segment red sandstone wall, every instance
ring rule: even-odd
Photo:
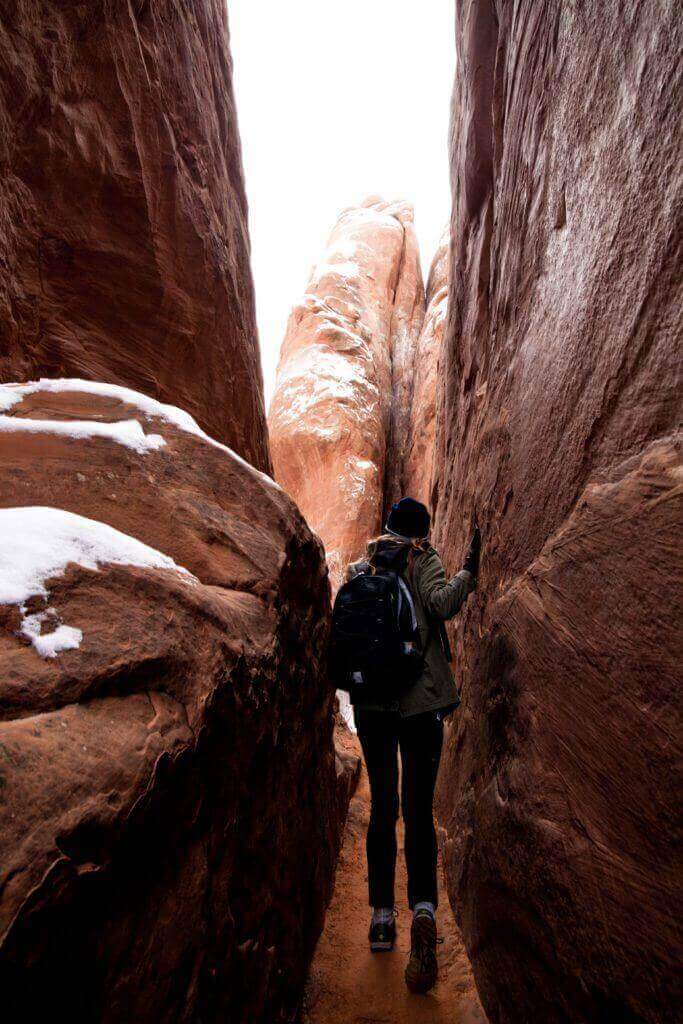
[[[20,0],[3,5],[0,41],[0,381],[25,380],[44,376],[85,378],[123,384],[186,409],[211,434],[261,468],[269,468],[237,119],[233,94],[225,2],[205,0],[189,5],[170,0],[83,4]]]
[[[681,894],[674,830],[680,786],[674,739],[680,730],[681,570],[679,543],[681,521],[679,423],[681,324],[680,6],[672,2],[619,5],[459,2],[457,8],[458,67],[453,99],[452,158],[453,194],[451,289],[445,348],[445,395],[436,448],[437,541],[452,569],[458,566],[474,518],[485,537],[480,585],[461,620],[456,645],[464,705],[446,743],[438,812],[447,830],[446,861],[450,899],[463,930],[484,1005],[492,1022],[669,1021],[676,1017],[675,962],[679,946],[673,910]]]

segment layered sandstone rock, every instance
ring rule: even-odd
[[[680,784],[673,741],[680,726],[676,685],[681,650],[680,451],[675,437],[681,380],[680,166],[677,106],[681,22],[678,4],[604,5],[504,5],[460,0],[457,15],[458,73],[454,95],[452,269],[446,348],[446,395],[436,467],[437,539],[452,569],[459,565],[473,519],[483,528],[484,548],[480,587],[466,608],[456,645],[465,705],[447,743],[440,792],[440,819],[449,832],[446,857],[450,896],[465,936],[485,1008],[493,1022],[669,1021],[680,1007],[674,981],[678,947],[674,917],[680,882],[673,827]]]
[[[44,0],[20,0],[3,6],[0,49],[0,381],[69,376],[126,384],[190,411],[202,427],[262,469],[269,468],[254,310],[238,130],[232,87],[225,5],[221,0],[205,0],[189,5],[161,2],[57,4]]]
[[[427,283],[426,310],[422,327],[417,340],[414,355],[413,382],[406,448],[403,457],[403,492],[430,506],[432,495],[432,474],[435,451],[436,413],[443,373],[441,355],[448,295],[450,228],[444,232],[432,263]],[[391,462],[395,458],[392,451]]]
[[[323,260],[314,268],[305,295],[292,310],[281,352],[276,388],[268,416],[275,477],[295,499],[310,526],[324,541],[334,591],[339,586],[347,563],[362,554],[366,541],[380,529],[386,471],[392,481],[401,460],[397,457],[388,468],[385,458],[389,437],[394,451],[403,452],[406,436],[415,341],[422,321],[424,300],[412,208],[406,203],[387,203],[374,197],[341,215],[329,239]]]
[[[0,984],[6,1019],[59,1019],[79,1021],[276,1021],[292,1019],[328,899],[354,763],[335,764],[331,740],[332,700],[322,665],[328,625],[329,589],[322,551],[289,498],[273,482],[201,432],[189,415],[128,390],[78,380],[0,388],[0,775]]]
[[[408,208],[409,219],[405,220],[404,248],[393,298],[393,311],[391,321],[391,364],[392,368],[390,424],[387,445],[392,457],[386,459],[383,486],[384,510],[405,494],[405,462],[411,434],[411,411],[419,339],[425,317],[425,294],[420,265],[418,244],[412,225],[412,209]]]

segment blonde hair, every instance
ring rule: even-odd
[[[384,533],[372,539],[367,542],[365,555],[360,559],[348,565],[345,574],[346,582],[359,572],[367,571],[367,566],[373,573],[375,568],[373,561],[379,542],[388,542],[398,547],[410,544],[410,553],[416,555],[428,551],[431,546],[429,538],[418,538],[402,539],[395,535]]]
[[[419,553],[423,553],[427,551],[431,545],[428,538],[409,538],[403,539],[393,534],[388,533],[384,533],[367,542],[366,555],[367,560],[371,562],[376,552],[377,547],[380,542],[393,544],[395,546],[403,546],[409,544],[412,552]]]

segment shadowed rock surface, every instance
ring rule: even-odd
[[[238,127],[232,87],[225,2],[208,0],[186,5],[167,0],[138,3],[53,3],[48,0],[21,0],[3,5],[0,38],[0,381],[27,380],[43,376],[87,378],[128,385],[189,411],[202,427],[260,468],[269,469]]]
[[[63,509],[148,544],[187,570],[105,563],[88,568],[73,562],[43,581],[47,593],[0,604],[0,982],[6,1019],[67,1019],[81,1022],[162,1021],[290,1021],[296,1008],[331,889],[342,825],[357,766],[349,759],[335,761],[331,739],[333,699],[322,666],[328,626],[329,587],[322,549],[285,493],[272,481],[205,436],[181,413],[128,391],[92,393],[99,386],[77,381],[30,389],[0,388],[5,414],[0,423],[0,521],[8,506],[50,506],[41,537],[17,533],[15,545],[6,545],[2,584],[5,589]],[[44,643],[59,626],[82,632],[79,647],[41,658],[25,629],[36,615]]]
[[[437,404],[442,402],[443,367],[441,354],[447,309],[448,287],[450,231],[449,227],[444,233],[433,259],[427,283],[425,316],[417,341],[414,359],[413,386],[410,402],[410,416],[407,442],[404,457],[403,492],[431,507],[431,498],[437,412]]]
[[[500,4],[459,1],[457,5],[458,70],[453,100],[452,165],[454,196],[450,303],[445,350],[445,402],[436,453],[437,542],[451,569],[459,566],[473,519],[482,527],[484,546],[480,585],[462,617],[455,650],[465,704],[448,738],[440,787],[439,818],[450,836],[445,850],[449,895],[465,937],[485,1009],[492,1022],[664,1022],[677,1018],[680,999],[675,980],[680,938],[673,910],[680,902],[680,865],[676,848],[681,637],[681,459],[676,435],[681,384],[681,180],[679,119],[681,23],[679,4]]]
[[[282,347],[275,392],[268,415],[275,477],[293,497],[312,529],[323,538],[334,592],[338,588],[347,564],[363,552],[366,541],[380,530],[385,476],[400,478],[400,455],[387,467],[385,458],[388,442],[398,454],[405,448],[410,410],[410,396],[415,343],[423,320],[424,296],[411,206],[373,198],[341,215],[329,239],[323,259],[314,269],[304,296],[292,311]]]

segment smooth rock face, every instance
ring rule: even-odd
[[[413,389],[416,372],[416,359],[419,353],[419,340],[425,314],[425,294],[420,265],[418,242],[411,221],[406,221],[403,252],[393,302],[393,313],[391,323],[391,359],[392,369],[390,430],[387,445],[392,457],[385,459],[384,492],[384,513],[388,512],[390,505],[405,494],[405,461],[410,438]]]
[[[268,416],[275,477],[295,500],[310,526],[324,542],[334,592],[340,584],[346,564],[361,554],[367,540],[381,529],[385,474],[400,481],[400,456],[387,469],[385,455],[391,437],[392,451],[403,452],[408,425],[414,345],[422,322],[424,298],[411,206],[404,203],[389,203],[373,198],[341,215],[329,239],[323,260],[314,268],[305,295],[292,311],[281,351],[276,388]],[[401,401],[392,401],[393,392]]]
[[[355,764],[336,762],[331,740],[333,698],[322,665],[328,626],[329,590],[322,549],[285,493],[272,481],[206,437],[184,415],[129,392],[95,394],[87,381],[35,390],[0,388],[0,525],[9,506],[51,506],[22,520],[44,519],[42,530],[4,542],[0,580],[0,795],[0,985],[6,1019],[57,1019],[118,1024],[122,1021],[289,1021],[298,1002],[328,898]],[[84,523],[116,548],[140,541],[154,549],[152,565],[98,562],[96,545],[57,570],[49,558],[62,558],[72,524]],[[33,561],[53,568],[20,598]],[[68,646],[54,657],[40,656],[35,644],[53,645],[60,634]],[[187,571],[153,563],[159,552]]]
[[[188,410],[203,428],[263,470],[269,468],[238,130],[232,87],[225,2],[204,0],[183,6],[166,0],[131,3],[53,3],[48,0],[20,0],[3,6],[0,45],[0,381],[27,380],[41,376],[89,378],[127,385]]]
[[[431,507],[432,478],[435,444],[437,402],[441,401],[441,384],[443,377],[441,353],[447,308],[448,294],[450,227],[444,233],[432,262],[427,284],[426,297],[427,306],[422,327],[417,340],[414,357],[413,380],[406,450],[404,455],[403,492]]]
[[[674,824],[681,783],[673,739],[681,727],[676,683],[681,653],[680,452],[675,439],[681,381],[681,176],[678,109],[681,36],[680,4],[506,5],[461,0],[457,6],[458,70],[454,95],[452,269],[445,356],[445,409],[436,448],[437,542],[450,569],[458,568],[475,516],[485,537],[480,585],[462,617],[455,651],[465,702],[446,744],[438,814],[450,837],[445,852],[450,898],[462,928],[486,1011],[492,1022],[670,1021],[677,1018],[675,906],[680,905],[680,867],[675,855]]]

